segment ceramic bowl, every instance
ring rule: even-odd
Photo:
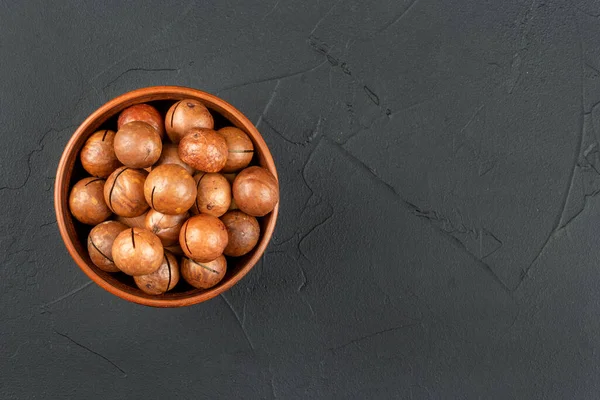
[[[277,171],[271,154],[263,138],[249,119],[227,102],[211,94],[191,88],[172,86],[158,86],[135,90],[124,94],[104,104],[90,115],[77,129],[65,147],[57,169],[54,194],[56,215],[60,233],[68,251],[79,268],[100,287],[117,296],[128,301],[153,307],[176,307],[187,306],[208,300],[231,288],[251,270],[263,254],[272,236],[275,227],[279,205],[268,215],[259,219],[261,227],[261,234],[258,244],[249,254],[239,258],[229,258],[227,274],[219,284],[207,290],[196,289],[181,282],[173,291],[156,296],[146,294],[137,288],[132,278],[122,273],[112,274],[102,271],[91,262],[86,247],[87,235],[92,227],[81,224],[73,218],[69,210],[68,201],[70,189],[75,182],[87,175],[83,169],[79,160],[79,153],[89,136],[103,127],[116,129],[116,121],[120,112],[130,106],[141,103],[148,103],[156,107],[164,116],[169,106],[178,100],[192,98],[203,102],[213,115],[215,122],[215,129],[225,126],[235,126],[247,133],[254,143],[255,153],[253,164],[267,168],[277,179]]]

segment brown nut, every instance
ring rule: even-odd
[[[186,256],[198,262],[207,262],[213,260],[223,253],[228,241],[227,231],[223,223],[217,218],[213,216],[205,214],[201,214],[190,218],[184,224],[180,232],[179,240],[180,245]]]
[[[137,121],[145,122],[155,128],[162,139],[165,133],[164,122],[162,117],[158,110],[149,104],[138,104],[129,107],[121,112],[118,119],[117,126],[119,130],[124,125],[130,122]]]
[[[109,176],[115,169],[119,168],[122,164],[117,158],[114,149],[114,144],[115,132],[107,129],[95,132],[88,139],[81,150],[80,157],[81,162],[84,169],[93,176],[105,178]]]
[[[152,209],[146,214],[145,225],[144,223],[145,228],[149,230],[158,236],[164,247],[178,244],[179,234],[183,223],[188,219],[189,215],[187,212],[182,214],[170,215],[161,213]]]
[[[213,117],[203,103],[194,99],[184,99],[172,105],[166,114],[165,125],[167,134],[172,142],[178,144],[191,128],[204,128],[213,129],[214,125]]]
[[[224,127],[217,131],[220,134],[227,140],[228,151],[227,161],[221,172],[233,172],[238,171],[248,166],[252,160],[254,153],[254,146],[248,135],[241,130],[235,127]]]
[[[159,159],[162,149],[162,144],[160,136],[155,128],[145,122],[137,121],[133,121],[121,126],[115,136],[114,143],[114,147],[117,158],[121,162],[126,166],[133,168],[146,168],[151,166]]]
[[[106,220],[111,215],[111,211],[107,205],[103,196],[103,192],[105,189],[105,180],[101,178],[88,177],[81,180],[76,183],[71,190],[69,198],[69,207],[71,212],[76,219],[84,224],[95,225]]]
[[[109,208],[117,215],[130,218],[142,215],[149,207],[144,198],[144,183],[148,174],[145,170],[134,169],[127,167],[121,167],[112,173],[107,180],[104,189],[104,198]]]
[[[221,217],[221,220],[224,224],[228,233],[228,244],[223,253],[228,256],[237,257],[244,255],[251,251],[257,245],[260,235],[260,227],[256,218],[240,211],[230,211]]]
[[[145,275],[134,276],[134,280],[139,289],[148,294],[153,295],[160,295],[174,288],[179,281],[180,274],[177,260],[175,256],[167,251],[165,251],[161,265],[155,272]]]
[[[207,172],[219,172],[226,164],[228,155],[227,144],[224,137],[211,129],[194,128],[180,141],[178,150],[181,160],[197,170]]]
[[[89,232],[87,243],[87,247],[90,258],[95,265],[102,270],[108,272],[118,272],[120,271],[114,263],[112,256],[112,246],[114,241],[118,234],[129,228],[125,225],[116,221],[106,221],[97,225]]]
[[[218,173],[208,173],[200,172],[193,176],[196,182],[197,194],[192,210],[194,214],[204,213],[219,217],[225,213],[229,209],[231,202],[231,188],[229,183],[225,177]]]
[[[164,143],[161,155],[157,162],[154,164],[153,169],[160,165],[169,164],[176,164],[181,166],[187,170],[190,174],[194,174],[194,169],[180,159],[178,152],[178,145],[171,143]]]
[[[224,256],[222,255],[212,261],[208,262],[197,262],[188,258],[183,258],[182,260],[180,273],[184,280],[194,287],[200,289],[207,289],[214,286],[222,280],[225,275],[227,268],[227,262]]]
[[[233,184],[233,195],[236,204],[240,210],[252,216],[258,217],[266,215],[274,209],[279,200],[279,190],[278,183],[274,176],[266,169],[258,166],[252,166],[241,171],[236,177]]]
[[[141,215],[136,217],[128,217],[116,216],[116,221],[120,222],[126,225],[131,228],[136,227],[141,228],[145,228],[145,219],[148,213],[149,212],[146,212]]]
[[[139,228],[132,228],[121,232],[114,241],[112,251],[113,261],[120,270],[129,275],[133,276],[150,274],[157,270],[162,263],[164,250],[159,238],[151,232],[147,230]]]
[[[191,175],[181,166],[174,164],[164,164],[153,169],[148,176],[144,185],[144,194],[146,200],[154,210],[158,211],[164,214],[181,214],[187,212],[193,205],[197,194],[195,181]]]

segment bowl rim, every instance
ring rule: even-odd
[[[79,140],[94,125],[96,130],[105,120],[114,116],[128,106],[157,100],[169,100],[166,96],[173,96],[172,100],[188,98],[197,98],[204,102],[208,108],[223,114],[229,121],[248,133],[259,151],[263,167],[267,168],[278,181],[278,176],[274,161],[267,145],[262,136],[251,121],[231,104],[216,96],[200,90],[181,86],[153,86],[133,90],[120,95],[102,105],[91,114],[80,124],[66,144],[57,167],[54,189],[54,206],[59,231],[68,252],[81,270],[94,282],[105,290],[127,301],[148,306],[169,308],[188,306],[209,300],[228,290],[236,284],[253,268],[263,255],[271,239],[276,224],[279,208],[279,202],[271,214],[262,233],[261,238],[250,258],[243,262],[242,266],[224,283],[189,296],[180,298],[149,298],[122,290],[103,279],[86,261],[79,253],[69,232],[67,218],[72,218],[68,210],[68,197],[71,190],[64,190],[65,185],[69,185],[71,171],[67,169]],[[97,121],[103,117],[102,123]]]

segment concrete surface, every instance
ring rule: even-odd
[[[0,8],[0,199],[3,209],[0,221],[0,399],[61,398],[112,399],[155,398],[396,398],[419,399],[462,398],[597,398],[600,387],[600,263],[600,106],[600,3],[589,0],[492,0],[246,1],[101,1],[1,1]],[[129,304],[92,285],[67,254],[54,219],[52,194],[55,170],[61,151],[76,126],[100,104],[133,88],[166,84],[186,85],[218,94],[250,116],[272,149],[281,177],[281,212],[274,239],[261,263],[236,288],[207,303],[185,309],[161,310]]]

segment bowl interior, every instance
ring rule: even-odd
[[[235,126],[247,133],[253,142],[255,149],[252,165],[260,165],[268,169],[277,177],[272,157],[263,139],[251,122],[232,106],[220,99],[207,93],[192,89],[177,87],[157,87],[142,89],[127,93],[105,104],[84,121],[76,131],[66,147],[58,167],[55,191],[55,205],[59,229],[69,252],[79,266],[89,277],[106,290],[124,299],[146,305],[161,307],[176,307],[194,304],[210,299],[231,287],[253,267],[262,255],[272,235],[278,211],[278,206],[268,215],[258,219],[261,229],[261,236],[255,248],[248,254],[242,257],[227,257],[227,273],[221,282],[212,288],[204,290],[194,288],[181,279],[178,285],[172,291],[156,296],[146,294],[137,288],[132,277],[121,273],[113,274],[102,271],[91,262],[86,247],[87,237],[92,227],[79,222],[72,217],[68,205],[68,197],[71,187],[79,180],[89,175],[83,168],[79,159],[79,153],[89,136],[100,129],[116,129],[118,115],[124,109],[134,104],[147,103],[157,108],[163,116],[174,102],[187,98],[194,98],[203,102],[211,112],[215,121],[215,129],[227,126]]]

